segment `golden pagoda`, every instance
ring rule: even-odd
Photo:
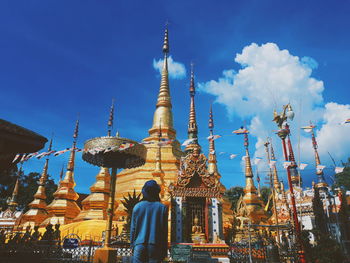
[[[80,197],[74,190],[75,185],[74,176],[74,166],[76,147],[76,142],[78,135],[79,122],[77,119],[75,130],[73,136],[73,146],[72,146],[66,172],[64,179],[60,181],[58,188],[53,195],[55,199],[47,206],[48,218],[40,226],[45,226],[49,224],[54,224],[58,223],[62,225],[70,223],[77,217],[81,210],[75,201]]]
[[[244,191],[244,196],[240,198],[237,204],[236,212],[235,214],[236,218],[245,218],[249,220],[253,224],[258,224],[263,221],[263,222],[267,221],[267,215],[264,209],[264,204],[260,197],[258,196],[256,187],[255,187],[253,179],[253,175],[249,152],[248,148],[249,144],[248,139],[248,130],[244,134],[244,143],[246,154],[245,159],[244,157],[245,163],[245,173],[246,183]]]
[[[19,181],[19,178],[22,173],[22,164],[18,173],[18,177],[16,181],[12,195],[7,201],[8,207],[5,211],[1,212],[0,213],[0,228],[2,229],[6,229],[10,231],[15,230],[18,226],[18,224],[22,214],[22,212],[18,211],[17,212],[18,202]]]
[[[47,156],[45,163],[41,176],[39,180],[39,185],[37,190],[35,194],[34,195],[34,200],[27,206],[29,206],[29,210],[22,216],[21,223],[23,227],[24,228],[28,226],[29,226],[33,227],[41,224],[48,216],[46,209],[47,206],[46,199],[45,187],[48,176],[47,171],[48,173],[48,167],[49,159]],[[51,152],[52,148],[52,138],[51,140],[48,148],[48,152]]]
[[[180,144],[176,139],[176,132],[173,125],[173,118],[168,76],[168,55],[169,51],[168,32],[166,28],[163,47],[164,58],[164,62],[161,75],[161,79],[156,108],[153,119],[153,124],[149,132],[149,136],[143,140],[147,150],[146,163],[140,167],[121,171],[117,176],[116,189],[116,202],[120,205],[117,209],[116,215],[117,219],[125,216],[124,208],[120,204],[120,200],[129,193],[133,192],[133,189],[140,193],[145,181],[153,179],[159,183],[162,189],[161,196],[162,201],[169,205],[170,200],[170,196],[168,192],[169,185],[176,180],[179,167],[180,157],[184,155],[181,149]],[[161,145],[160,141],[166,141],[169,143]]]
[[[102,220],[107,220],[107,211],[110,189],[110,177],[109,168],[101,167],[99,172],[96,177],[96,181],[90,188],[91,194],[85,198],[82,202],[82,209],[78,216],[74,220],[74,222],[93,219]],[[114,100],[111,107],[108,123],[108,136],[111,136],[111,130],[113,125],[114,113]]]

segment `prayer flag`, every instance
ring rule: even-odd
[[[269,163],[270,168],[273,169],[271,168],[275,167],[277,161],[275,159],[271,159]]]
[[[125,150],[129,148],[134,146],[134,144],[130,143],[122,143],[119,147],[119,149],[120,151]]]
[[[308,163],[300,163],[299,168],[300,170],[304,170],[308,165]]]
[[[210,154],[214,155],[215,153],[215,151],[210,151]]]
[[[291,161],[286,161],[283,163],[283,167],[286,169],[291,165]]]
[[[302,129],[306,132],[308,133],[312,132],[312,130],[316,127],[313,125],[308,125],[310,126],[305,126],[300,128]]]
[[[188,139],[183,142],[182,146],[186,146],[197,140],[197,138],[191,138],[193,139]]]
[[[226,153],[226,152],[220,152],[219,155],[227,154]],[[235,154],[234,158],[236,156]]]
[[[238,154],[230,154],[230,157],[229,157],[231,160],[235,158],[237,155]]]
[[[16,154],[16,155],[12,162],[13,163],[17,160],[18,160],[21,155],[22,154]]]
[[[327,166],[323,165],[317,165],[316,167],[317,171],[323,171],[323,169]]]
[[[221,137],[221,135],[211,135],[206,138],[209,140],[215,140]]]
[[[66,149],[59,151],[55,152],[54,155],[54,156],[58,156],[70,150],[70,148],[66,148]]]
[[[345,124],[350,123],[350,118],[349,118],[345,120],[342,124]]]
[[[243,134],[247,134],[250,132],[248,130],[242,127],[241,128],[232,132],[233,133],[237,134],[238,135]]]
[[[246,161],[244,160],[248,157],[246,156],[242,156],[242,161]]]
[[[343,172],[344,168],[345,167],[335,167],[335,172],[336,174],[339,173]]]
[[[257,164],[263,159],[260,157],[255,157],[254,162],[255,165],[259,165]]]

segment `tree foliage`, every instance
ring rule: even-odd
[[[345,167],[344,168],[343,172],[336,174],[335,175],[335,180],[332,188],[334,189],[336,188],[340,188],[344,190],[350,190],[350,158],[347,159],[349,160],[345,163],[343,163],[341,164]]]
[[[33,201],[35,192],[37,191],[39,185],[40,173],[32,172],[26,175],[22,174],[19,181],[18,200],[18,208],[25,211],[28,210],[28,204]],[[18,177],[18,173],[15,169],[14,172],[9,174],[6,178],[1,176],[0,185],[0,205],[3,210],[7,208],[7,199],[12,196],[13,191],[16,181]],[[46,202],[49,203],[53,200],[53,193],[56,191],[57,187],[53,179],[51,179],[49,175],[45,186],[47,199],[46,198]]]
[[[232,187],[225,192],[224,195],[231,203],[231,209],[234,210],[236,208],[238,200],[239,200],[240,196],[243,196],[244,194],[243,187],[237,186],[236,187]]]

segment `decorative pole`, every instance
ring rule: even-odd
[[[269,168],[270,174],[270,185],[272,192],[273,205],[274,211],[274,215],[277,227],[277,243],[280,244],[280,235],[279,228],[278,224],[279,224],[278,220],[276,204],[276,200],[275,191],[276,193],[277,189],[275,189],[273,181],[273,175],[271,167]],[[270,159],[269,146],[270,143],[268,139],[267,140],[264,145],[265,147],[265,152],[266,150],[268,164],[270,163]]]
[[[292,177],[291,173],[293,172],[293,176],[295,176],[297,166],[294,159],[294,155],[291,146],[290,137],[289,139],[290,131],[287,121],[288,118],[292,120],[294,117],[294,113],[290,104],[288,104],[283,106],[283,111],[278,115],[276,111],[274,111],[274,117],[273,121],[278,125],[279,129],[277,133],[280,138],[281,138],[284,156],[286,161],[290,161],[291,165],[287,167],[287,175],[291,198],[293,212],[293,216],[294,226],[297,237],[297,241],[300,248],[299,255],[299,259],[301,263],[306,263],[301,237],[301,230],[297,214],[294,191],[292,181]],[[285,140],[288,136],[288,142],[290,156],[289,154],[288,156],[286,142]]]

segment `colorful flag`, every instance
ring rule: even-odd
[[[242,161],[245,161],[247,157],[248,156],[242,156]]]
[[[300,163],[299,168],[300,170],[304,170],[308,165],[308,163]]]
[[[25,161],[26,161],[32,158],[38,154],[38,152],[34,152],[36,153],[31,153],[27,155],[26,156],[24,160]]]
[[[76,148],[76,152],[82,152],[83,150],[84,149]]]
[[[248,130],[242,127],[241,128],[232,132],[233,133],[237,134],[238,135],[243,134],[247,134],[250,132]]]
[[[324,171],[322,170],[327,166],[323,165],[317,165],[316,167],[317,171],[322,172],[320,171]]]
[[[147,141],[142,141],[141,144],[153,144],[155,142]]]
[[[350,118],[349,118],[345,120],[342,124],[346,124],[350,123]]]
[[[12,162],[13,163],[17,160],[18,160],[21,155],[22,154],[16,154],[16,155]]]
[[[186,146],[197,140],[197,138],[191,138],[193,139],[188,139],[183,142],[182,146]]]
[[[343,172],[344,168],[345,167],[335,167],[335,172],[336,174],[339,173]]]
[[[125,150],[129,148],[134,146],[134,144],[130,143],[122,143],[119,147],[119,149],[120,151]]]
[[[291,161],[285,161],[283,164],[283,166],[286,170],[290,165],[291,167],[292,162],[291,164]]]
[[[105,149],[104,152],[105,153],[113,151],[116,147],[109,147]]]
[[[206,138],[209,140],[215,140],[223,136],[219,135],[211,135]]]
[[[161,142],[158,142],[158,146],[163,146],[171,144],[171,143],[174,141],[169,139],[163,138],[159,141]]]
[[[277,161],[275,159],[271,159],[269,163],[270,168],[273,169],[271,168],[275,167]]]
[[[58,156],[70,150],[70,148],[66,148],[66,149],[59,151],[55,152],[54,155],[54,156]]]
[[[306,132],[308,133],[312,132],[312,130],[317,126],[312,125],[308,125],[310,126],[305,126],[300,128],[302,129]]]
[[[22,162],[26,160],[26,158],[27,154],[23,154],[20,160],[20,162]]]
[[[236,154],[230,154],[229,158],[232,160],[233,159],[238,155]]]
[[[215,154],[215,151],[210,151],[210,154],[213,155]]]
[[[226,152],[220,152],[219,155],[227,154],[226,153]],[[236,156],[235,154],[234,158]]]
[[[263,159],[260,157],[255,157],[254,162],[255,165],[259,165],[257,164]]]

